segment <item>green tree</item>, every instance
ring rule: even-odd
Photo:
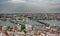
[[[26,29],[24,24],[21,24],[21,31],[25,32],[26,34]]]
[[[21,26],[21,30],[24,30],[25,29],[25,25],[22,24]]]
[[[12,27],[8,26],[7,25],[6,30],[8,30]]]

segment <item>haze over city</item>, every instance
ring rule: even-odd
[[[0,13],[60,13],[60,0],[0,0]]]

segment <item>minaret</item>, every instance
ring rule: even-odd
[[[54,15],[54,22],[56,22],[56,19]],[[56,23],[54,23],[54,26],[56,26]]]

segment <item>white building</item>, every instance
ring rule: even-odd
[[[21,32],[21,25],[18,24],[17,26],[17,30],[20,30]]]
[[[3,26],[2,29],[2,30],[6,30],[7,26]]]
[[[26,31],[32,30],[32,25],[26,24],[25,23]]]

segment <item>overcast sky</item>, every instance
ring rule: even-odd
[[[60,13],[60,0],[0,0],[0,13]]]

